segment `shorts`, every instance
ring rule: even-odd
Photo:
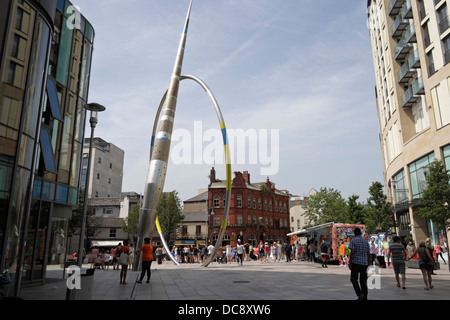
[[[424,269],[428,271],[433,271],[433,266],[431,264],[427,263],[423,264],[419,264],[419,269],[422,269],[420,270]]]
[[[398,261],[400,262],[393,261],[393,267],[395,274],[405,274],[406,266],[404,261]]]

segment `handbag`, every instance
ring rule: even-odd
[[[122,252],[119,257],[119,262],[117,262],[121,265],[127,265],[128,263],[128,254],[127,254],[124,252]]]

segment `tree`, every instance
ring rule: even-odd
[[[184,215],[181,214],[181,207],[180,200],[176,191],[171,191],[173,192],[163,193],[161,196],[159,203],[157,207],[157,214],[160,224],[162,231],[168,240],[172,235],[176,234],[177,229],[179,228],[179,224],[184,220]]]
[[[345,223],[354,224],[365,224],[366,216],[366,214],[365,205],[357,202],[359,198],[359,196],[357,195],[353,195],[348,198],[346,209],[346,212]]]
[[[311,226],[318,225],[329,222],[345,222],[346,210],[346,203],[340,192],[331,188],[329,189],[325,187],[320,189],[320,191],[310,197],[308,204],[305,211],[306,222]]]
[[[447,231],[450,227],[450,210],[449,206],[450,202],[450,175],[441,161],[436,160],[428,167],[429,171],[426,175],[426,186],[421,198],[420,205],[417,215],[437,223],[438,227],[444,231],[444,235],[446,235]],[[447,249],[448,247],[448,238],[447,240]]]
[[[392,207],[391,203],[387,201],[387,197],[383,192],[383,185],[379,182],[373,182],[369,190],[369,197],[367,205],[367,213],[365,221],[366,229],[366,233],[375,233],[383,231],[386,232],[391,228],[395,226],[393,215]]]
[[[134,243],[135,241],[136,243],[138,234],[139,228],[140,204],[139,206],[138,204],[133,206],[132,210],[129,212],[128,217],[126,217],[123,221],[122,229],[133,237]]]

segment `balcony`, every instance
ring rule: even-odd
[[[412,19],[413,17],[411,2],[411,0],[407,0],[401,10],[401,16],[405,19]]]
[[[401,39],[398,43],[395,51],[395,55],[394,57],[396,61],[404,60],[409,53],[412,49],[413,48],[411,44],[407,43],[404,39]]]
[[[409,107],[413,106],[415,104],[420,100],[420,96],[418,96],[414,95],[411,87],[407,87],[404,94],[401,98],[401,104],[402,108]]]
[[[413,76],[417,73],[416,69],[412,69],[409,63],[407,59],[400,69],[397,74],[398,76],[398,81],[401,85],[402,83],[404,84],[409,82]]]
[[[416,32],[414,23],[412,23],[407,29],[405,33],[404,39],[405,37],[406,42],[411,43],[416,43],[417,41]]]
[[[416,68],[416,69],[421,67],[420,58],[418,50],[415,50],[408,58],[408,62],[411,68]]]
[[[391,35],[393,38],[397,38],[402,36],[403,32],[405,31],[409,24],[409,21],[402,18],[403,17],[398,16],[394,21],[391,28]]]
[[[388,11],[390,16],[394,16],[398,14],[401,10],[406,0],[391,0],[389,5],[389,9]]]
[[[424,85],[422,77],[419,77],[413,82],[412,87],[412,91],[413,95],[423,95],[425,94]]]

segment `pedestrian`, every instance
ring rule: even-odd
[[[261,262],[261,264],[263,264],[264,256],[265,255],[264,252],[264,245],[262,241],[261,240],[257,248],[258,254],[258,256]]]
[[[153,259],[153,247],[150,243],[150,238],[146,237],[145,239],[144,237],[144,244],[141,248],[136,251],[136,255],[138,252],[142,252],[142,256],[141,263],[142,269],[140,277],[140,279],[136,282],[141,284],[144,277],[146,273],[147,275],[147,281],[145,282],[149,283],[150,282],[151,274],[151,266]]]
[[[350,257],[348,265],[351,272],[351,276],[350,280],[354,288],[355,292],[358,297],[358,300],[367,300],[368,291],[367,284],[367,272],[368,266],[370,259],[370,250],[368,242],[362,237],[362,233],[360,228],[355,228],[354,233],[355,237],[351,240],[349,245],[350,253]]]
[[[270,247],[268,243],[269,242],[265,242],[264,249],[264,260],[265,262],[269,262],[270,252]]]
[[[432,271],[434,267],[435,263],[433,258],[430,253],[424,241],[421,241],[418,248],[414,252],[411,257],[406,260],[412,259],[417,253],[419,256],[419,268],[422,272],[423,280],[425,284],[425,290],[433,289],[432,280]]]
[[[239,238],[238,240],[237,247],[237,263],[239,266],[239,262],[242,266],[243,264],[243,258],[245,250],[244,246],[241,242]]]
[[[310,259],[310,263],[314,263],[315,261],[315,253],[316,247],[313,240],[312,240],[309,245],[308,247],[309,251]]]
[[[289,243],[287,242],[286,241],[284,247],[286,258],[286,262],[290,262],[291,260],[291,247]]]
[[[408,242],[408,244],[406,248],[408,254],[408,258],[411,257],[415,249],[413,244],[410,240],[410,242]]]
[[[117,261],[120,254],[120,247],[123,245],[121,244],[123,243],[119,242],[116,248],[112,250],[113,252],[113,270],[115,270],[117,265]],[[119,269],[118,266],[117,269]]]
[[[434,257],[434,248],[431,244],[431,240],[432,239],[428,238],[426,240],[426,246],[434,262],[435,262]],[[433,275],[437,275],[434,272],[434,268],[433,268],[431,274]]]
[[[158,263],[158,264],[162,264],[162,259],[163,255],[162,252],[162,248],[159,246],[157,247],[155,252]]]
[[[277,261],[279,262],[281,261],[282,253],[282,245],[280,241],[278,241],[276,247],[277,257]]]
[[[322,266],[324,268],[328,268],[327,263],[327,262],[329,259],[329,254],[328,249],[329,249],[327,244],[325,240],[323,240],[320,248],[321,252]]]
[[[126,280],[128,267],[128,257],[130,248],[128,245],[128,240],[125,240],[119,250],[120,252],[118,263],[121,267],[120,276],[120,284],[127,284]]]
[[[439,255],[444,262],[445,265],[446,263],[446,262],[442,254],[443,250],[443,249],[438,242],[437,244],[436,242],[435,247],[436,257],[436,261],[437,263],[439,259]]]
[[[397,283],[397,287],[402,287],[402,289],[406,289],[405,285],[406,277],[406,268],[405,261],[407,257],[407,252],[404,246],[401,242],[401,238],[398,236],[394,236],[393,243],[390,244],[387,256],[388,265],[390,265],[390,258],[392,255],[392,263]],[[400,285],[400,273],[402,276],[402,285]]]
[[[135,254],[133,244],[130,244],[130,249],[129,253],[128,266],[130,270],[132,269],[134,262],[134,258]]]
[[[376,263],[376,249],[375,238],[373,235],[369,244],[370,250],[370,260],[369,265],[377,264]]]
[[[94,246],[91,251],[91,253],[90,260],[91,264],[90,268],[95,268],[99,254],[99,248],[98,250],[97,246]]]
[[[110,250],[106,250],[106,251],[104,255],[103,264],[103,269],[109,270],[110,261],[111,257],[109,251]]]
[[[340,267],[344,267],[348,266],[348,259],[347,252],[347,248],[343,240],[341,240],[341,243],[339,249],[339,265]]]

